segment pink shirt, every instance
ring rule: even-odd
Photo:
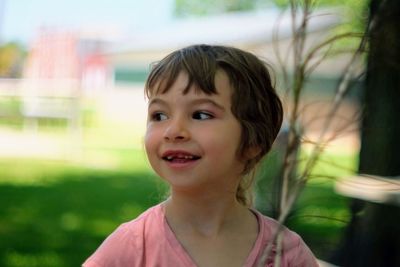
[[[157,267],[164,266],[171,267],[196,267],[196,265],[177,239],[167,223],[162,206],[160,204],[149,209],[134,220],[123,224],[112,233],[83,265],[83,267]],[[312,253],[299,236],[285,227],[282,249],[281,267],[317,267],[318,265]],[[278,226],[277,222],[255,211],[259,225],[259,233],[256,242],[245,263],[244,267],[258,266],[257,263],[261,255],[264,251],[274,231]],[[271,256],[264,266],[273,266],[273,256]]]

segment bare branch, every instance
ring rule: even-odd
[[[281,194],[280,199],[280,212],[278,220],[280,227],[273,235],[262,257],[261,264],[270,256],[272,249],[275,245],[280,249],[281,243],[281,232],[283,228],[282,224],[287,218],[295,202],[308,180],[317,178],[336,179],[332,176],[312,173],[317,162],[328,163],[335,168],[345,168],[334,162],[321,158],[322,153],[328,148],[329,143],[341,136],[345,132],[353,131],[354,120],[341,116],[338,112],[354,80],[362,77],[358,64],[361,60],[363,54],[366,50],[368,39],[368,34],[374,23],[369,24],[364,33],[346,32],[329,37],[306,51],[305,46],[308,36],[308,28],[310,19],[315,16],[312,11],[316,4],[316,0],[305,0],[301,1],[289,0],[290,5],[292,40],[290,44],[290,52],[284,58],[275,42],[274,49],[288,89],[287,94],[290,99],[288,122],[288,142],[284,157]],[[306,81],[317,67],[329,57],[346,51],[333,47],[339,40],[360,38],[359,47],[352,52],[352,56],[344,69],[332,100],[332,104],[324,120],[320,131],[315,141],[307,138],[300,123],[302,109],[300,102]],[[300,143],[307,144],[312,147],[310,154],[304,157],[299,158],[298,153]],[[289,54],[293,56],[293,73],[289,75],[287,64]],[[340,119],[342,124],[332,131],[331,127],[334,120]],[[318,115],[302,125],[307,128],[314,120],[319,119]],[[275,259],[275,265],[280,263],[280,250],[278,249]],[[274,31],[274,40],[279,40],[279,26]],[[295,176],[295,171],[299,164],[303,165],[301,171]]]

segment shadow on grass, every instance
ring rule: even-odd
[[[46,267],[59,267],[79,266],[119,224],[134,218],[149,207],[159,202],[165,194],[166,187],[162,182],[143,167],[143,171],[128,170],[116,172],[87,169],[57,162],[26,160],[0,160],[0,266],[9,267],[35,266]],[[337,247],[342,232],[350,218],[346,198],[339,196],[333,192],[333,182],[329,183],[311,183],[305,189],[287,222],[290,228],[300,234],[319,259],[328,259]],[[272,201],[269,190],[265,195],[268,199],[267,203],[262,203],[261,207]],[[268,182],[265,188],[270,189]]]
[[[116,173],[99,171],[64,174],[47,184],[37,185],[26,185],[0,184],[0,266],[6,267],[33,266],[78,266],[99,246],[103,239],[121,223],[132,219],[151,206],[160,201],[165,193],[165,186],[155,177],[148,173]]]

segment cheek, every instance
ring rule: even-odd
[[[212,151],[212,154],[217,157],[225,154],[225,159],[233,160],[235,161],[238,157],[238,150],[240,143],[241,139],[241,133],[239,128],[235,125],[232,127],[225,127],[216,132],[221,133],[216,136],[213,130],[207,133],[211,135],[209,140],[213,140],[208,143],[208,151]]]
[[[243,161],[241,154],[240,156],[240,151],[239,151],[242,139],[241,125],[235,124],[234,131],[231,131],[228,136],[230,136],[230,151],[232,154],[236,163],[242,163]]]
[[[160,175],[159,172],[158,151],[159,145],[158,132],[153,129],[147,129],[147,130],[144,137],[144,144],[147,158],[149,163],[154,171]]]
[[[159,133],[153,128],[148,127],[145,134],[144,139],[145,150],[147,155],[149,158],[150,159],[157,151],[157,146],[159,139]]]

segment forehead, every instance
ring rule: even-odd
[[[180,71],[178,75],[174,79],[172,83],[170,82],[170,78],[159,78],[154,84],[152,88],[146,88],[148,98],[150,99],[164,95],[170,94],[171,91],[174,94],[178,94],[190,96],[204,96],[220,98],[229,97],[232,95],[233,91],[229,78],[223,70],[218,70],[212,80],[212,88],[208,87],[204,87],[204,83],[200,83],[200,84],[191,77],[184,71]]]

